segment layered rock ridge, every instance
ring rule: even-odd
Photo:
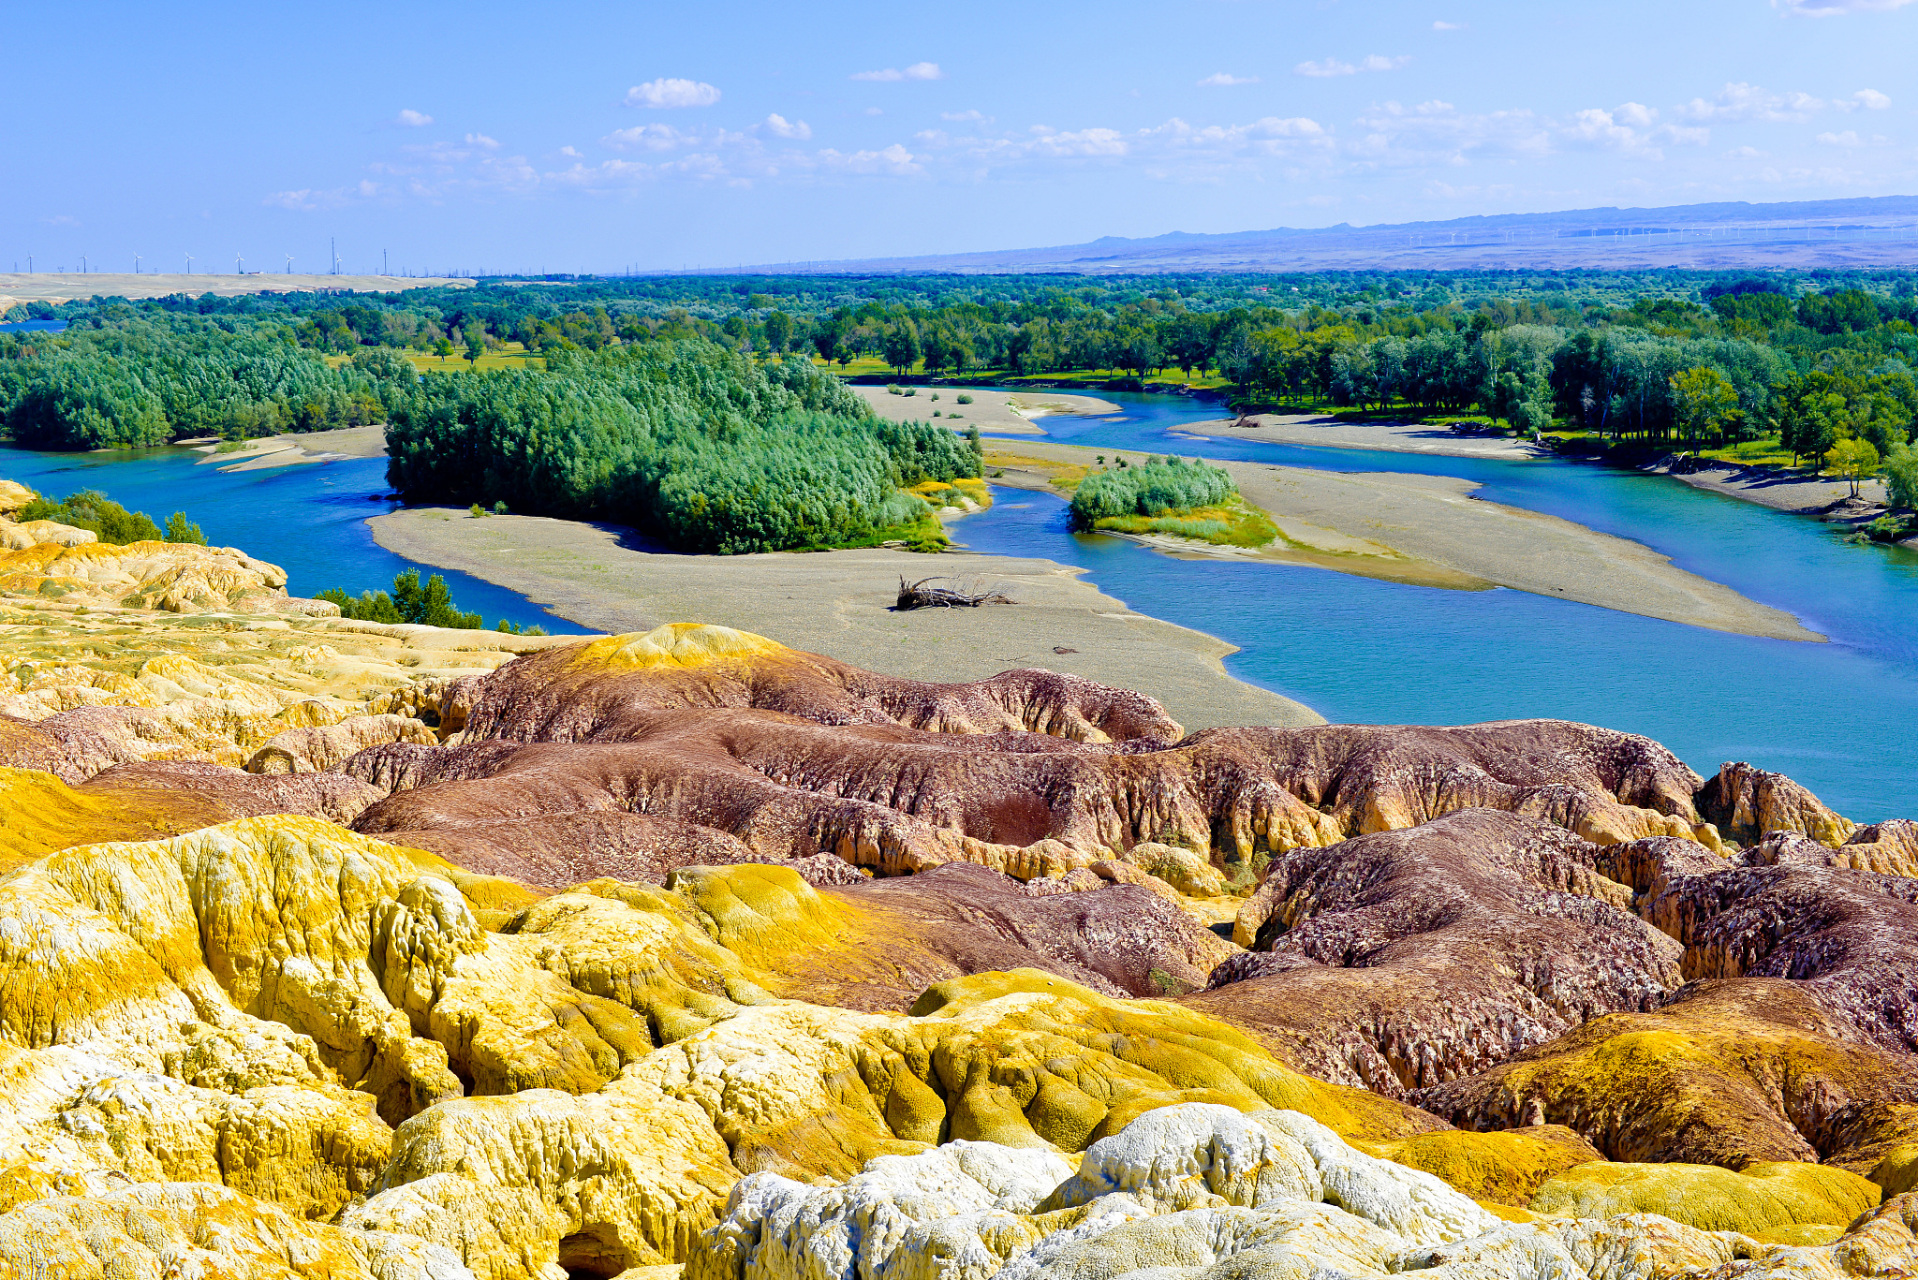
[[[1184,731],[1148,696],[1037,670],[942,686],[870,673],[738,631],[686,625],[581,641],[373,626],[260,603],[271,582],[174,590],[126,555],[113,568],[26,577],[0,610],[0,1275],[63,1260],[74,1275],[411,1277],[1008,1277],[1715,1277],[1891,1276],[1918,1268],[1918,1075],[1911,962],[1918,824],[1854,825],[1783,776],[1732,763],[1708,782],[1649,739],[1563,722]],[[51,540],[32,563],[73,568],[86,539]]]

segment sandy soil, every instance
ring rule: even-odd
[[[1117,404],[1087,396],[1038,390],[1010,392],[999,389],[919,386],[912,397],[891,394],[884,386],[856,385],[851,388],[871,405],[880,416],[892,421],[929,420],[935,408],[945,415],[958,414],[955,430],[975,425],[984,433],[1043,436],[1046,432],[1034,420],[1050,414],[1103,414],[1120,412]],[[973,404],[958,405],[956,398],[960,393],[973,396]],[[936,403],[929,398],[936,393],[940,397]]]
[[[1454,478],[1374,473],[1350,474],[1235,462],[1227,464],[1247,501],[1272,515],[1285,540],[1261,550],[1265,557],[1377,578],[1458,589],[1514,588],[1710,629],[1801,641],[1822,640],[1788,614],[1753,601],[1725,586],[1682,570],[1651,548],[1554,517],[1473,498],[1474,483]],[[988,467],[1003,472],[993,483],[1044,489],[1059,466],[1084,466],[1093,449],[1021,440],[987,452]],[[1245,554],[1172,539],[1154,539],[1155,544],[1190,555]]]
[[[953,553],[931,556],[882,549],[720,557],[679,555],[650,550],[618,527],[518,516],[475,518],[447,509],[398,511],[369,521],[380,545],[423,563],[457,569],[523,593],[569,621],[613,633],[644,630],[669,621],[711,622],[739,628],[875,670],[935,681],[972,681],[1014,668],[1043,667],[1138,690],[1157,698],[1189,729],[1228,724],[1302,725],[1323,722],[1310,708],[1227,676],[1220,661],[1235,648],[1211,636],[1142,615],[1079,579],[1080,571],[1048,561]],[[1013,606],[898,612],[892,609],[901,576],[915,580],[936,574],[995,586],[1018,601]]]
[[[475,281],[464,278],[442,278],[264,273],[256,275],[212,274],[52,273],[0,273],[0,314],[18,303],[37,301],[58,302],[102,296],[134,300],[170,296],[174,294],[232,296],[277,292],[307,292],[319,290],[343,290],[355,292],[391,292],[434,287],[472,287]]]
[[[197,465],[216,465],[222,472],[244,472],[310,463],[346,457],[378,457],[386,454],[383,425],[370,425],[323,432],[286,434],[249,441],[245,449],[220,454],[214,444],[194,446],[207,455]]]
[[[1456,434],[1443,427],[1405,422],[1344,422],[1323,416],[1263,414],[1244,419],[1255,426],[1239,426],[1239,420],[1225,419],[1196,423],[1179,429],[1197,434],[1247,439],[1260,442],[1485,458],[1522,459],[1551,456],[1550,452],[1513,438]]]
[[[1684,474],[1676,473],[1661,465],[1645,469],[1658,474],[1664,474],[1689,485],[1778,509],[1798,513],[1814,513],[1851,494],[1848,482],[1836,479],[1807,477],[1753,468],[1725,466]],[[1883,481],[1875,479],[1861,483],[1859,497],[1882,506],[1888,499]]]

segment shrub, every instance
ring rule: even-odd
[[[164,531],[164,540],[169,543],[184,544],[207,545],[207,538],[199,525],[188,520],[184,512],[177,511],[170,516]]]
[[[956,403],[963,405],[968,405],[973,403],[973,397],[968,394],[961,394],[956,397]]]
[[[160,527],[143,512],[131,512],[99,491],[82,490],[56,503],[38,497],[21,510],[16,517],[19,521],[49,520],[91,531],[104,543],[124,545],[140,541],[161,541],[166,539]]]
[[[462,612],[450,598],[450,592],[441,576],[434,574],[422,585],[418,570],[410,569],[395,576],[392,593],[366,591],[356,598],[337,588],[320,591],[316,598],[336,604],[345,618],[385,623],[408,623],[454,629],[479,629],[482,625],[481,614]]]
[[[1078,528],[1093,528],[1100,519],[1127,516],[1157,516],[1222,504],[1237,495],[1237,488],[1225,469],[1199,461],[1152,457],[1143,466],[1091,473],[1078,485],[1071,503],[1072,522]]]

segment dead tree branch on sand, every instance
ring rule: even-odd
[[[928,586],[941,578],[927,578],[908,584],[902,575],[895,609],[904,610],[927,608],[978,607],[985,604],[1013,604],[1011,598],[1001,592],[974,589],[974,584],[959,582],[952,588]]]

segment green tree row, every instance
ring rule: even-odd
[[[931,508],[904,488],[925,481],[980,475],[980,454],[952,432],[930,424],[883,422],[837,380],[797,358],[763,365],[714,344],[692,340],[630,344],[592,353],[555,351],[543,371],[493,371],[426,379],[396,407],[388,431],[389,479],[409,500],[508,505],[516,512],[608,519],[636,526],[683,550],[724,553],[841,545],[924,531]]]

